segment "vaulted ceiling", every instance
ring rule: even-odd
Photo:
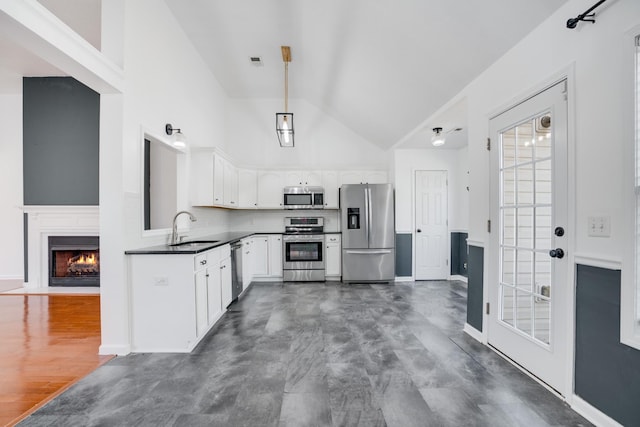
[[[291,46],[292,61],[289,67],[289,97],[306,100],[381,148],[386,149],[414,134],[426,120],[484,70],[562,5],[567,0],[321,0],[164,0],[227,94],[233,98],[283,98],[284,68],[280,51],[282,45]],[[100,0],[40,0],[86,39],[92,37],[91,28],[99,30],[99,22],[92,26],[86,21],[95,21]],[[465,126],[463,108],[456,106],[446,119],[448,123],[443,127]],[[251,65],[251,56],[262,57],[262,66]],[[1,61],[0,68],[5,68],[8,61]]]

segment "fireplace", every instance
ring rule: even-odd
[[[49,286],[99,286],[100,282],[100,271],[99,240],[99,236],[48,236],[49,256]]]

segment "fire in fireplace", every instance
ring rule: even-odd
[[[49,244],[49,286],[99,286],[100,280],[99,236],[51,236],[48,238]]]

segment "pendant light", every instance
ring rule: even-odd
[[[284,97],[284,113],[276,113],[276,130],[279,142],[281,147],[294,147],[294,138],[293,113],[288,113],[288,65],[291,60],[290,46],[281,46],[282,56],[285,68]]]
[[[442,132],[443,128],[439,127],[436,127],[432,129],[434,133],[431,139],[431,141],[432,145],[436,147],[444,145],[445,141],[445,138]]]

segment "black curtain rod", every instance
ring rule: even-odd
[[[572,29],[576,28],[577,24],[581,21],[590,22],[595,23],[595,13],[590,13],[599,6],[607,0],[600,0],[590,8],[582,14],[578,15],[577,17],[568,19],[566,25],[567,28]]]

